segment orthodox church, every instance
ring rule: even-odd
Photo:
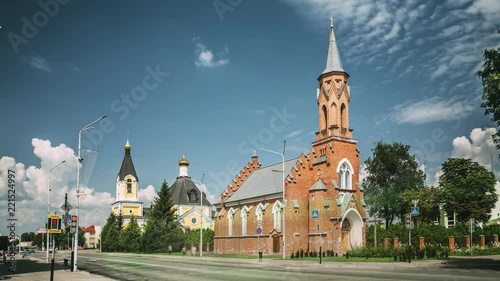
[[[140,202],[138,196],[138,187],[139,179],[136,173],[134,165],[131,156],[131,148],[128,138],[125,147],[125,153],[120,170],[116,179],[116,201],[112,205],[112,212],[116,215],[122,213],[124,220],[124,226],[129,223],[132,216],[136,217],[139,226],[143,227],[145,220],[143,202]]]
[[[174,205],[177,210],[177,219],[179,223],[185,231],[202,228],[203,229],[214,229],[214,221],[212,218],[213,205],[206,199],[206,194],[201,192],[188,174],[188,170],[189,162],[184,155],[179,162],[179,175],[170,188],[170,192]]]
[[[356,139],[351,135],[353,131],[349,126],[349,113],[350,91],[348,84],[349,74],[344,70],[336,42],[333,25],[331,18],[329,41],[325,67],[317,79],[319,85],[315,96],[318,108],[318,130],[309,153],[264,167],[258,162],[258,156],[255,152],[251,159],[235,177],[221,195],[220,202],[216,204],[214,249],[215,253],[282,253],[288,256],[301,250],[308,251],[331,251],[340,255],[352,248],[365,245],[366,212],[362,186],[358,184],[359,180],[360,157]]]

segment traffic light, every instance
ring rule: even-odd
[[[74,214],[71,218],[71,224],[70,231],[71,233],[75,233],[76,231],[77,216],[74,216]]]
[[[61,215],[48,215],[48,220],[47,227],[48,225],[47,232],[50,233],[61,233],[61,223],[62,219]]]

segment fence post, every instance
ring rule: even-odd
[[[484,249],[485,247],[485,239],[484,235],[480,235],[480,245],[481,249]]]
[[[498,234],[494,234],[493,237],[493,243],[494,247],[499,247]]]
[[[420,250],[423,250],[425,247],[425,238],[423,237],[419,237],[419,242]]]
[[[399,239],[398,238],[394,238],[393,245],[394,249],[398,249]]]
[[[387,249],[388,249],[389,242],[389,238],[384,238],[384,248]]]
[[[449,246],[450,252],[454,252],[455,248],[455,241],[454,236],[449,236]]]

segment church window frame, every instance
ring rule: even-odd
[[[258,221],[259,219],[262,223],[263,215],[263,208],[264,210],[262,203],[259,203],[256,209],[255,214]]]
[[[353,167],[348,159],[344,158],[339,163],[337,168],[337,172],[339,176],[339,188],[342,189],[347,190],[351,190],[353,189],[352,182],[352,177],[354,173]]]
[[[246,206],[244,206],[241,211],[241,234],[242,236],[246,236],[247,234],[247,224],[248,214],[249,208]]]
[[[189,203],[198,203],[198,198],[197,194],[198,195],[194,188],[192,189],[188,192],[188,197]]]
[[[232,207],[228,212],[228,236],[233,236],[233,218],[236,211]]]
[[[127,194],[132,194],[132,181],[130,178],[126,180]]]
[[[274,228],[276,231],[280,231],[281,229],[281,222],[282,210],[283,206],[281,202],[279,200],[274,203],[272,211],[273,215],[273,224]]]

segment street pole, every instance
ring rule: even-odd
[[[203,209],[202,205],[203,199],[203,192],[202,190],[203,182],[205,174],[203,174],[200,187],[200,196],[201,194],[200,203],[200,257],[202,256],[203,248],[202,236],[203,228],[202,222],[203,218]]]
[[[82,131],[87,130],[92,128],[91,126],[96,123],[102,119],[107,117],[107,115],[104,115],[89,124],[85,126],[79,131],[78,140],[78,150],[77,155],[78,153],[77,159],[78,163],[77,164],[77,174],[76,195],[77,199],[76,210],[76,217],[77,215],[76,223],[76,227],[74,243],[74,262],[72,266],[73,267],[73,271],[77,271],[77,263],[78,255],[77,257],[78,249],[78,244],[79,222],[80,219],[79,214],[79,202],[81,194],[80,193],[80,165],[82,160],[81,157],[81,137]]]
[[[48,210],[47,215],[50,215],[50,201],[51,183],[51,171],[67,161],[64,160],[49,170],[48,192],[47,201]],[[49,260],[49,251],[50,239],[50,235],[48,231],[48,224],[46,228],[47,237],[46,256],[46,261],[48,264]]]
[[[101,254],[102,252],[102,219],[101,212],[98,210],[95,211],[99,214],[99,219],[100,223],[99,228],[100,226],[99,239],[99,249]]]
[[[261,149],[261,150],[280,155],[282,158],[282,191],[283,199],[282,197],[283,203],[282,215],[283,233],[283,259],[286,259],[286,238],[285,219],[285,175],[284,154],[282,153],[266,149]]]

